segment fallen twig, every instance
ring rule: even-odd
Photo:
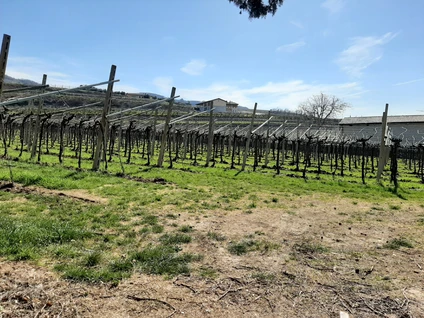
[[[385,316],[384,313],[381,312],[373,308],[372,306],[367,303],[363,297],[360,297],[364,303],[370,310],[376,314],[377,314],[382,317]]]
[[[218,301],[224,298],[228,293],[235,292],[242,290],[244,288],[240,288],[232,290],[231,287],[230,285],[230,287],[224,294],[220,296],[217,300]]]
[[[153,298],[149,298],[139,297],[131,295],[127,295],[127,298],[132,300],[139,301],[151,301],[160,303],[164,305],[165,305],[173,310],[173,314],[172,312],[169,316],[167,316],[168,318],[173,316],[176,312],[177,311],[175,307],[174,307],[170,304],[165,301],[158,299]]]
[[[183,283],[178,283],[174,281],[173,283],[174,285],[183,287],[187,288],[191,291],[196,294],[197,292],[194,288],[190,286]]]

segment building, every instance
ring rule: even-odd
[[[391,136],[401,138],[402,140],[402,145],[409,145],[421,143],[424,143],[424,115],[402,115],[400,116],[388,116],[388,126]],[[382,116],[371,116],[369,117],[347,117],[342,119],[339,124],[340,130],[343,135],[354,138],[366,138],[373,136],[370,140],[371,143],[379,143],[381,139],[382,125]]]
[[[211,110],[210,109],[215,107],[214,112],[218,112],[220,113],[225,112],[229,112],[233,113],[238,111],[237,110],[238,104],[234,102],[229,101],[229,102],[220,98],[216,98],[216,99],[206,101],[196,104],[196,108],[201,111]]]
[[[232,113],[237,112],[237,110],[238,104],[234,102],[230,101],[228,103],[227,101],[226,108],[226,112],[228,112]]]

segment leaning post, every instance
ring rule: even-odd
[[[3,37],[1,50],[0,57],[0,100],[1,102],[1,98],[3,89],[4,78],[6,70],[7,63],[9,50],[10,45],[11,37],[10,35],[4,34]]]
[[[172,109],[174,101],[174,99],[171,99],[168,106],[166,119],[165,122],[162,134],[161,145],[158,160],[157,166],[162,168],[163,163],[166,145],[167,137],[169,130],[169,126],[171,118],[172,113]],[[171,96],[171,98],[175,97],[176,89],[175,87],[172,87],[170,98]]]
[[[255,116],[256,115],[257,103],[255,103],[252,116],[251,121],[249,128],[249,130],[247,134],[247,138],[246,142],[244,155],[243,160],[242,169],[240,170],[244,171],[245,169],[246,163],[250,145],[250,143],[252,132]]]
[[[388,136],[387,121],[388,112],[388,108],[389,104],[386,104],[382,119],[382,130],[380,147],[380,151],[378,165],[377,180],[380,184],[382,174],[388,158],[388,148],[386,144]]]
[[[107,114],[109,113],[111,106],[111,100],[116,70],[116,66],[112,65],[111,67],[108,85],[103,109],[102,116],[98,130],[97,137],[97,143],[94,155],[92,170],[96,171],[99,170],[101,158],[104,158],[103,151],[105,151],[107,145],[108,131],[108,125]]]
[[[11,37],[9,35],[5,34],[4,33],[2,44],[0,56],[0,102],[1,102],[3,86],[4,78],[6,70],[8,55],[10,44]],[[6,132],[4,122],[4,115],[0,113],[1,130],[5,146],[4,153],[4,155],[7,155],[6,136]]]

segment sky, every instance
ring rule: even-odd
[[[300,103],[320,92],[338,97],[350,104],[343,116],[369,116],[382,114],[385,104],[389,103],[389,115],[424,114],[424,0],[286,0],[274,16],[252,20],[227,0],[20,0],[2,1],[0,12],[0,33],[12,36],[6,73],[12,77],[30,79],[41,83],[43,73],[48,75],[48,84],[68,87],[107,81],[112,63],[117,66],[116,77],[121,82],[115,84],[114,90],[130,92],[150,92],[169,96],[172,86],[176,87],[178,95],[185,99],[202,101],[217,98],[234,101],[251,109],[256,101],[259,109],[296,109]]]

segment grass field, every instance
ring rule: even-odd
[[[335,316],[340,309],[349,312],[355,317],[378,317],[392,314],[396,317],[424,317],[424,236],[424,187],[414,175],[402,170],[400,188],[396,194],[387,180],[379,185],[371,178],[367,185],[362,185],[357,171],[343,178],[330,175],[321,175],[318,181],[313,174],[306,181],[289,169],[278,175],[271,169],[241,172],[218,165],[214,168],[194,167],[188,161],[176,163],[174,169],[147,167],[135,158],[135,164],[125,165],[125,178],[118,162],[111,162],[107,173],[89,172],[90,162],[85,160],[83,171],[76,171],[76,159],[65,157],[64,167],[57,164],[55,155],[43,155],[42,165],[28,162],[28,153],[18,161],[1,161],[0,175],[3,185],[0,194],[0,255],[2,259],[2,279],[0,315],[19,311],[21,317],[38,313],[74,317],[76,309],[81,316],[93,317],[108,316],[113,317],[145,315],[151,316],[182,315],[192,317],[203,315],[243,316],[324,317]],[[46,291],[43,296],[36,293],[37,279],[28,279],[29,269],[44,277]],[[85,289],[86,296],[71,304],[69,290],[76,287]],[[138,283],[144,284],[147,295],[135,297],[135,291],[142,293]],[[8,186],[11,178],[9,165],[13,173],[14,188]],[[53,285],[55,275],[62,278],[60,285]],[[86,311],[88,302],[98,310]],[[16,301],[16,295],[28,298],[24,301]],[[59,292],[49,295],[49,286]],[[109,298],[99,298],[100,293]]]

